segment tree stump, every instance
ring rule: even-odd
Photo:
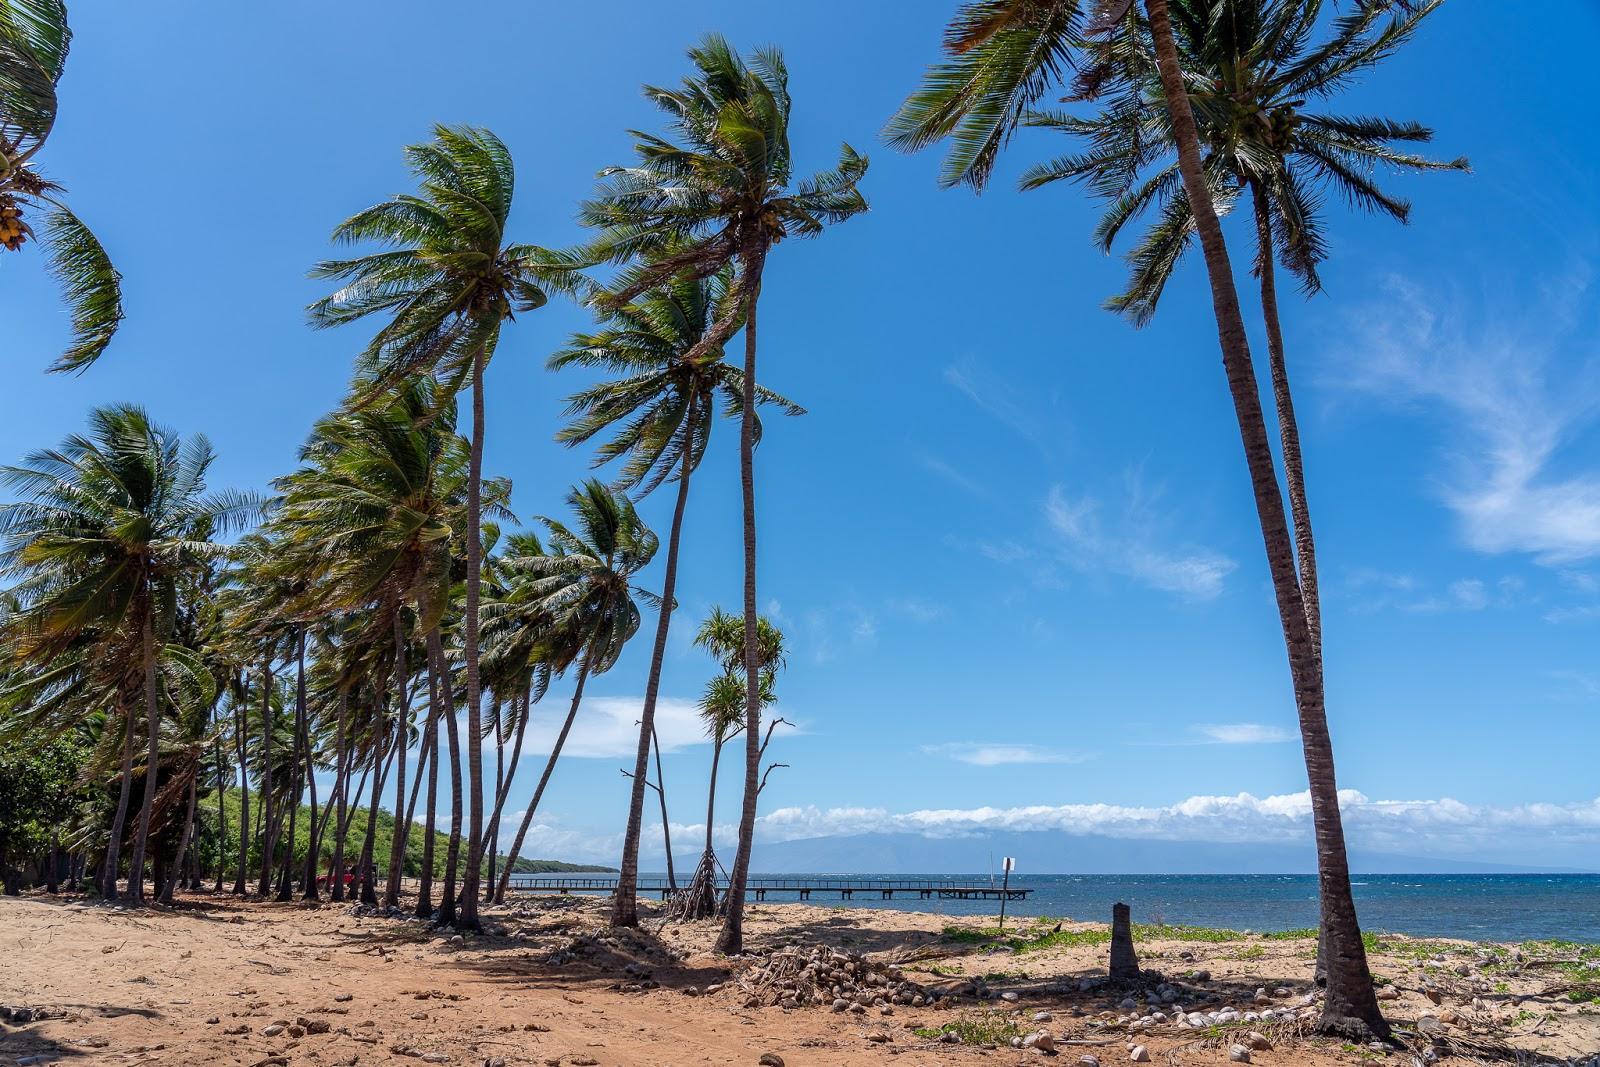
[[[1113,916],[1109,974],[1112,979],[1139,979],[1140,973],[1133,945],[1129,905],[1120,902],[1113,905]]]

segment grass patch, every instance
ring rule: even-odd
[[[1276,941],[1293,940],[1315,940],[1318,936],[1319,932],[1317,928],[1303,928],[1291,930],[1270,932],[1261,935],[1264,939]]]
[[[1022,1036],[1022,1031],[1015,1022],[1005,1015],[997,1013],[967,1013],[956,1019],[943,1023],[937,1028],[929,1027],[914,1029],[914,1033],[925,1040],[935,1040],[947,1033],[954,1033],[964,1045],[991,1045],[1008,1046],[1012,1038]]]
[[[1258,960],[1266,957],[1266,951],[1264,947],[1259,945],[1253,945],[1230,954],[1227,958],[1240,961]]]

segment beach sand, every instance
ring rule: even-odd
[[[749,907],[746,944],[752,953],[822,945],[898,966],[906,979],[945,991],[954,1007],[902,1005],[855,1014],[818,1007],[753,1006],[737,978],[745,964],[708,955],[715,924],[665,925],[649,909],[639,937],[608,935],[600,899],[543,897],[485,911],[485,921],[507,933],[453,940],[418,922],[360,915],[348,905],[267,904],[197,894],[173,910],[127,910],[65,898],[0,898],[0,1007],[0,1061],[248,1065],[422,1063],[644,1067],[757,1064],[765,1052],[781,1057],[786,1067],[878,1065],[917,1067],[1078,1061],[1092,1054],[1104,1065],[1130,1062],[1130,1043],[1144,1045],[1154,1063],[1226,1064],[1230,1045],[1255,1029],[1274,1044],[1250,1053],[1255,1064],[1370,1063],[1373,1052],[1296,1036],[1300,1024],[1277,1021],[1182,1032],[1166,1022],[1130,1035],[1119,989],[1079,990],[1081,980],[1106,974],[1103,925],[1032,919],[1008,922],[1008,931],[1024,938],[1021,951],[993,951],[987,937],[949,933],[950,926],[976,930],[994,920],[910,912],[766,903]],[[1600,1052],[1600,1004],[1574,1003],[1573,976],[1586,983],[1588,971],[1544,960],[1534,948],[1385,938],[1372,964],[1398,998],[1384,1002],[1387,1016],[1410,1031],[1425,1014],[1441,1036],[1570,1058]],[[1310,986],[1314,940],[1249,937],[1220,941],[1181,931],[1139,943],[1140,963],[1174,981],[1191,1010],[1261,1010],[1255,991],[1265,987],[1273,1013],[1298,1005]],[[1003,1042],[992,1049],[937,1041],[941,1026],[991,1030]],[[1043,1029],[1056,1040],[1056,1054],[1010,1047],[1004,1035]],[[1388,1062],[1411,1064],[1409,1051]]]

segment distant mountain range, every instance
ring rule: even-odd
[[[892,874],[983,873],[1004,856],[1016,857],[1019,872],[1034,874],[1282,874],[1315,873],[1315,853],[1310,845],[1241,844],[1129,839],[1050,832],[1019,832],[955,838],[928,838],[915,834],[891,833],[812,838],[778,843],[757,843],[751,869],[764,873],[805,873],[862,872]],[[1383,853],[1352,849],[1351,870],[1361,874],[1437,873],[1444,874],[1543,873],[1583,873],[1577,868],[1545,867]]]

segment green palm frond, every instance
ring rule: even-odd
[[[43,230],[43,243],[49,254],[52,273],[61,287],[71,313],[73,334],[71,346],[49,369],[55,372],[81,372],[99,358],[110,342],[124,316],[119,274],[96,236],[65,206],[57,204],[46,218]]]

